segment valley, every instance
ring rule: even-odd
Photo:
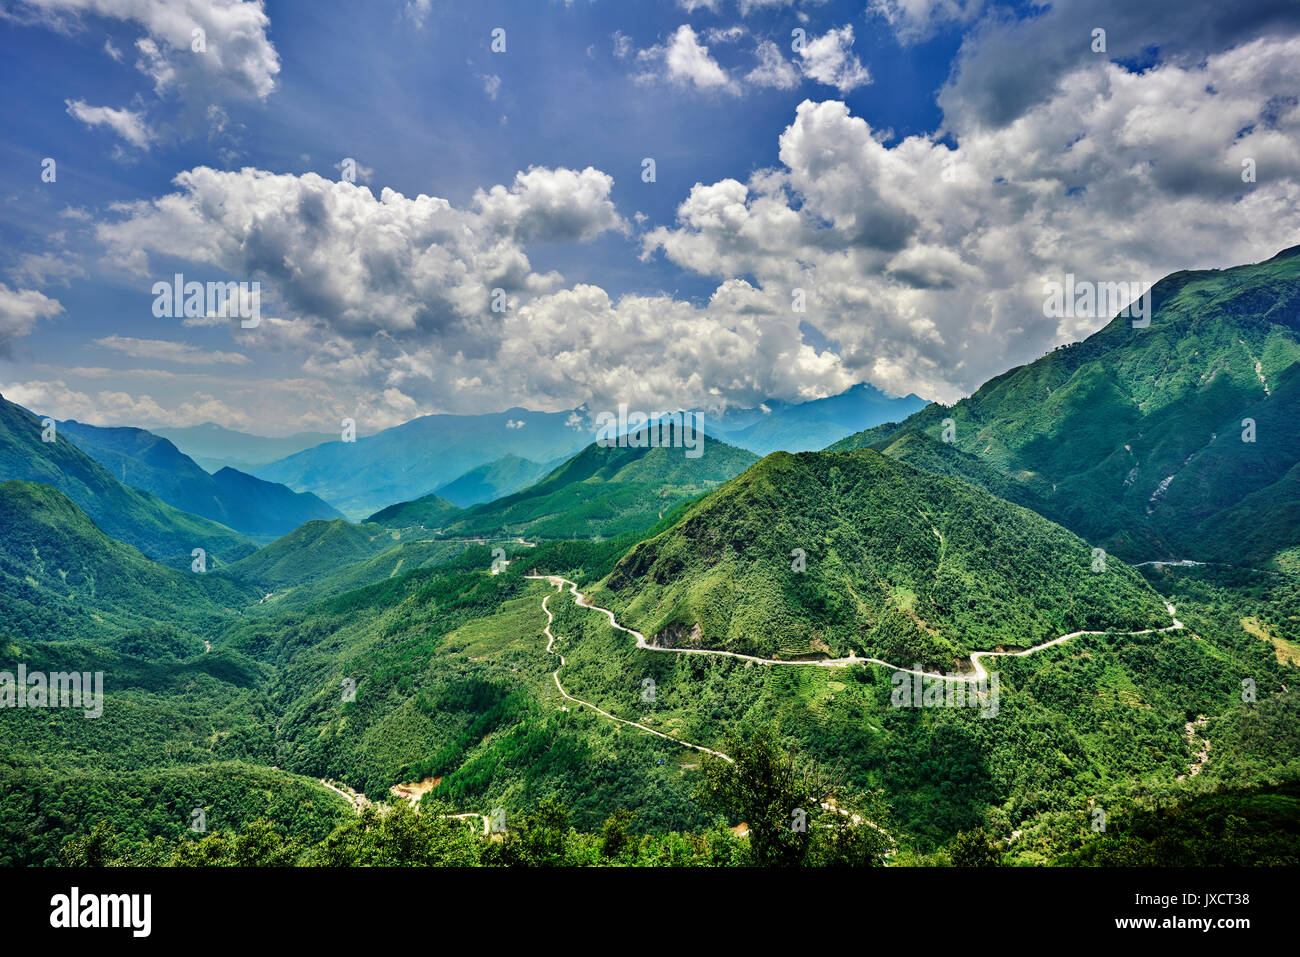
[[[768,862],[947,865],[978,859],[1016,866],[1290,860],[1299,852],[1297,677],[1300,641],[1300,500],[1291,481],[1300,453],[1285,424],[1300,346],[1293,309],[1300,257],[1288,255],[1211,276],[1180,274],[1156,285],[1149,328],[1118,325],[998,378],[953,407],[934,405],[811,451],[754,453],[707,434],[697,456],[637,443],[579,444],[562,460],[486,442],[461,480],[402,478],[439,491],[358,511],[396,492],[353,463],[341,504],[246,475],[234,497],[174,445],[148,432],[65,424],[53,442],[41,441],[41,418],[8,401],[0,407],[0,647],[28,673],[103,672],[103,716],[0,710],[0,851],[6,864],[272,862],[306,865],[394,861],[386,847],[421,845],[420,863],[750,864]],[[770,773],[794,788],[760,808],[743,797]],[[259,470],[289,478],[288,463],[351,453],[329,442]],[[777,826],[788,800],[811,816],[796,840]],[[1255,443],[1224,444],[1240,419],[1256,421]],[[179,508],[206,501],[243,530]],[[1199,338],[1196,350],[1169,338],[1174,323]],[[1161,840],[1151,823],[1166,812],[1174,837]],[[420,426],[470,434],[464,419]],[[188,559],[195,546],[211,555],[202,573]],[[272,539],[267,515],[293,526]],[[1228,333],[1200,318],[1208,302]],[[943,419],[956,421],[955,442],[941,439]],[[970,688],[974,708],[944,692]],[[1098,806],[1111,825],[1091,827]]]
[[[1156,930],[1206,935],[1223,950],[1288,931],[1286,880],[1300,859],[1300,1],[1222,0],[399,0],[360,7],[331,0],[0,0],[4,206],[0,219],[0,869],[7,943],[190,946],[200,923],[212,944],[337,951],[435,919],[435,947],[456,917],[511,950],[576,927],[622,941],[633,909],[662,938],[704,940],[730,951],[772,947],[772,925],[841,926],[839,898],[863,884],[872,945],[901,950],[981,914],[1024,942],[1102,944]]]

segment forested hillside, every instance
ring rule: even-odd
[[[19,480],[48,484],[65,494],[91,517],[108,535],[139,548],[149,557],[180,567],[189,565],[193,548],[201,548],[218,560],[234,561],[256,549],[251,540],[227,527],[174,508],[153,495],[121,484],[104,468],[75,446],[66,436],[47,432],[40,418],[0,396],[0,481]],[[43,441],[47,433],[53,441]]]
[[[963,482],[940,478],[869,450],[843,453],[776,453],[695,505],[673,528],[633,549],[615,568],[595,597],[606,597],[643,632],[662,645],[716,648],[768,657],[872,656],[899,663],[951,668],[970,651],[1006,645],[1026,648],[1071,631],[1163,627],[1170,621],[1159,600],[1135,572],[1113,559],[1096,571],[1090,545],[1034,513],[1003,502]]]
[[[1267,562],[1300,546],[1292,470],[1300,460],[1300,433],[1293,426],[1300,409],[1300,249],[1295,246],[1262,263],[1223,270],[1174,273],[1152,289],[1153,314],[1148,327],[1119,316],[1094,335],[997,377],[951,407],[933,404],[900,423],[865,431],[834,444],[832,450],[869,447],[887,451],[908,431],[942,441],[949,418],[951,444],[988,467],[975,468],[970,458],[946,458],[943,467],[1008,498],[1007,480],[1025,487],[1014,496],[1088,539],[1132,561],[1174,557],[1248,564]],[[1266,501],[1271,519],[1260,522]]]
[[[166,567],[148,559],[140,551],[105,535],[72,501],[51,486],[11,480],[0,484],[0,600],[4,635],[51,641],[82,639],[108,645],[120,640],[142,641],[145,635],[166,635],[173,642],[188,634],[190,647],[202,646],[194,634],[224,626],[251,595],[251,591],[213,575]]]

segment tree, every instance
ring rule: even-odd
[[[502,866],[560,866],[566,863],[566,844],[570,832],[567,807],[553,796],[541,802],[535,812],[520,817],[508,824],[506,833],[501,840],[489,842],[484,848],[481,857],[483,864]]]
[[[809,826],[834,788],[829,780],[813,767],[797,767],[793,756],[780,748],[771,728],[758,728],[744,734],[735,730],[728,735],[725,746],[734,762],[717,758],[706,761],[699,799],[702,805],[748,825],[751,851],[755,863],[764,866],[796,866],[803,863],[809,848]]]
[[[462,820],[446,817],[451,810],[435,802],[423,807],[418,813],[406,801],[400,801],[380,811],[373,806],[367,807],[357,818],[338,827],[311,854],[308,863],[326,866],[472,866],[477,861],[477,842]]]
[[[871,792],[850,802],[840,803],[828,800],[829,807],[816,819],[816,825],[812,831],[813,843],[807,863],[825,867],[853,867],[882,866],[893,847],[893,841],[880,824],[886,817],[887,807],[878,793]]]
[[[618,859],[633,842],[627,831],[627,827],[636,816],[634,812],[619,807],[606,820],[602,826],[601,835],[601,856],[607,859]]]
[[[118,855],[119,841],[115,828],[105,819],[100,819],[94,825],[88,834],[72,837],[63,845],[62,854],[64,865],[71,867],[104,867],[114,862]]]
[[[953,840],[949,847],[950,860],[954,866],[965,867],[982,867],[999,866],[1002,859],[1002,851],[999,845],[981,826],[969,831],[959,833]]]

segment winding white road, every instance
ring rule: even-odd
[[[321,777],[319,783],[345,799],[356,813],[360,814],[363,809],[372,803],[365,795],[354,791],[345,785],[342,788]]]
[[[667,648],[652,644],[641,632],[621,625],[611,610],[592,604],[573,581],[554,575],[527,575],[528,579],[548,582],[556,587],[558,594],[567,585],[578,606],[604,614],[613,628],[633,636],[639,649],[658,652],[729,657],[765,665],[840,667],[870,663],[913,675],[943,679],[956,682],[975,683],[988,679],[988,673],[980,662],[984,658],[1001,656],[1023,657],[1083,635],[1103,635],[1105,631],[1076,631],[1021,651],[982,651],[971,653],[972,674],[948,675],[905,668],[877,658],[850,656],[844,658],[803,661],[771,659],[720,650]],[[547,594],[541,605],[548,619],[544,631],[548,639],[546,653],[558,655],[560,662],[552,676],[557,689],[564,699],[591,710],[611,720],[685,747],[734,763],[731,757],[719,751],[671,736],[640,723],[620,718],[587,701],[574,697],[565,690],[559,679],[559,671],[566,663],[565,657],[552,649],[556,639],[551,627],[554,621]],[[321,784],[348,800],[358,814],[369,801],[361,794],[340,788],[322,778]],[[1175,606],[1165,603],[1173,623],[1165,628],[1126,632],[1129,636],[1182,629],[1185,625],[1176,618]],[[454,818],[482,818],[486,832],[490,822],[487,816],[475,813],[443,815]],[[873,822],[864,822],[884,835],[894,844],[893,836]],[[843,815],[849,813],[829,805],[822,805]],[[853,824],[859,824],[860,818],[853,814]]]
[[[1206,562],[1183,559],[1181,560],[1159,560],[1136,563],[1132,567],[1182,568],[1193,567],[1223,567],[1276,576],[1284,574],[1279,571],[1260,569],[1249,566],[1242,566],[1219,562]]]
[[[590,709],[612,720],[695,750],[716,756],[730,763],[735,763],[731,757],[721,752],[690,742],[672,737],[642,724],[617,717],[591,703],[572,696],[563,687],[557,675],[565,663],[565,657],[552,649],[556,638],[551,629],[554,617],[548,606],[550,595],[546,595],[541,606],[548,617],[544,632],[549,639],[545,650],[560,657],[560,666],[553,673],[553,679],[558,690],[565,699]],[[614,628],[636,636],[637,646],[652,650],[667,651],[676,650],[659,648],[648,644],[640,632],[620,626],[611,611],[591,604],[577,589],[576,583],[556,576],[524,576],[536,580],[546,580],[557,587],[557,592],[563,589],[563,584],[568,584],[575,597],[575,602],[583,607],[604,613]],[[822,802],[820,807],[851,818],[853,826],[865,824],[884,836],[891,843],[891,849],[885,852],[886,861],[894,856],[897,842],[891,834],[874,822],[839,808],[832,803]]]
[[[529,575],[525,578],[548,581],[559,589],[567,584],[578,605],[605,614],[613,627],[635,637],[636,647],[650,651],[728,657],[768,665],[829,667],[834,668],[867,663],[876,664],[893,670],[923,677],[940,678],[954,682],[977,683],[987,680],[988,673],[980,662],[984,658],[1004,656],[1011,657],[1023,657],[1084,635],[1104,635],[1106,631],[1076,631],[1021,651],[978,651],[970,655],[973,672],[961,675],[949,675],[906,668],[877,658],[850,656],[842,658],[807,661],[771,659],[714,649],[697,649],[667,648],[650,643],[641,632],[619,625],[612,611],[592,604],[587,597],[577,590],[577,584],[560,576]],[[1166,601],[1166,607],[1174,623],[1164,628],[1125,632],[1129,636],[1182,629],[1183,625],[1175,616],[1175,607]]]
[[[721,758],[729,763],[734,763],[732,758],[721,752],[680,739],[675,738],[639,723],[617,717],[591,703],[570,695],[563,687],[558,677],[559,671],[566,663],[564,656],[551,650],[556,638],[551,630],[554,617],[548,606],[549,594],[543,600],[542,607],[548,618],[544,631],[548,639],[546,651],[560,657],[560,665],[553,673],[553,679],[558,690],[565,699],[590,709],[614,721],[686,747]],[[629,631],[615,622],[612,613],[606,611],[614,627],[624,631]],[[558,589],[562,588],[560,581],[554,581]],[[525,576],[539,579],[543,576]],[[606,609],[596,609],[602,611]]]
[[[974,670],[971,674],[954,676],[899,667],[879,658],[860,658],[854,655],[844,658],[813,661],[794,661],[764,658],[720,650],[666,648],[652,644],[640,631],[620,625],[611,610],[592,604],[573,581],[554,575],[527,575],[528,579],[545,581],[555,586],[558,594],[566,584],[579,606],[604,614],[612,627],[635,637],[637,648],[650,651],[730,657],[766,665],[796,665],[826,667],[845,667],[855,664],[871,663],[910,674],[968,683],[975,683],[988,679],[988,674],[981,663],[982,658],[1002,656],[1023,657],[1084,635],[1104,635],[1105,631],[1075,631],[1024,650],[1007,652],[983,651],[971,653],[970,659]],[[572,696],[563,687],[558,676],[566,658],[552,649],[556,638],[551,629],[554,617],[548,606],[550,594],[543,599],[542,607],[548,617],[544,632],[548,639],[546,651],[560,657],[560,666],[552,673],[555,684],[563,698],[594,711],[612,720],[692,749],[717,756],[733,764],[729,756],[703,746],[669,736],[639,723],[617,717],[591,703]],[[1165,602],[1173,624],[1160,629],[1146,629],[1124,633],[1130,636],[1183,629],[1184,625],[1177,619],[1175,606]],[[853,824],[865,823],[886,837],[895,848],[897,842],[888,832],[876,824],[853,815]],[[848,813],[830,805],[822,805],[841,814]],[[892,849],[885,854],[887,860],[895,854]]]

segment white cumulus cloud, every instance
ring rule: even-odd
[[[838,29],[832,29],[822,36],[810,39],[799,50],[803,74],[819,83],[837,88],[843,94],[871,82],[870,73],[853,53],[854,32],[851,24]]]
[[[38,320],[52,317],[63,311],[61,303],[36,290],[26,289],[12,289],[4,283],[0,283],[0,355],[7,354],[13,343],[29,334]]]
[[[142,113],[133,111],[102,106],[91,106],[82,100],[65,100],[67,113],[89,127],[105,126],[132,146],[146,150],[150,147],[154,137],[145,120]]]

